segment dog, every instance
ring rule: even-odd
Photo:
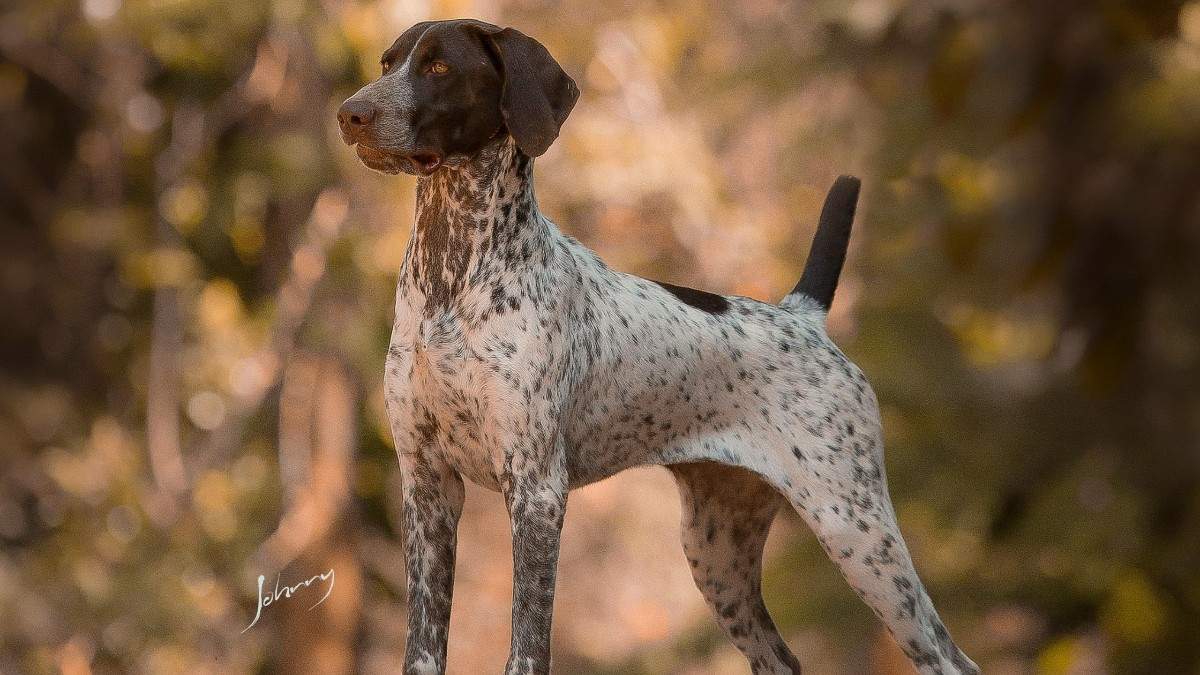
[[[516,30],[473,20],[421,22],[403,33],[381,56],[382,75],[346,100],[337,113],[340,132],[366,166],[384,173],[417,175],[416,219],[398,282],[393,328],[385,368],[386,407],[403,477],[408,616],[405,673],[445,672],[458,521],[464,498],[463,478],[502,493],[510,516],[514,567],[511,647],[506,673],[548,673],[557,558],[568,492],[637,465],[661,465],[673,472],[681,497],[683,546],[695,581],[724,632],[757,673],[800,673],[800,664],[779,634],[760,595],[763,545],[776,510],[785,503],[798,511],[858,595],[879,617],[921,673],[976,673],[979,669],[952,641],[914,570],[886,489],[878,403],[864,376],[826,336],[825,321],[844,260],[859,189],[856,178],[839,177],[826,200],[808,262],[795,289],[777,305],[651,281],[610,269],[596,254],[562,232],[540,212],[533,192],[532,164],[553,143],[578,97],[578,88],[542,44]]]

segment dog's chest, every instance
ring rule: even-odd
[[[498,488],[495,453],[499,444],[496,440],[500,395],[506,378],[511,378],[513,350],[512,342],[503,338],[495,325],[467,326],[448,311],[433,317],[405,313],[399,314],[392,338],[389,361],[403,362],[400,367],[388,367],[385,376],[386,390],[408,397],[412,405],[389,405],[390,414],[413,414],[429,435],[427,451],[435,452],[466,478],[485,487]]]

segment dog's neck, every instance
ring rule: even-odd
[[[416,217],[401,284],[411,284],[424,293],[426,311],[448,309],[470,286],[487,285],[494,289],[507,280],[518,278],[521,271],[545,262],[550,227],[539,213],[533,191],[532,171],[533,160],[518,149],[511,137],[505,134],[490,143],[474,157],[456,166],[449,166],[417,181]]]

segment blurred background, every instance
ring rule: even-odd
[[[839,172],[861,175],[865,186],[846,273],[829,322],[832,336],[872,379],[883,405],[892,495],[918,567],[954,636],[988,673],[1200,673],[1200,1],[956,0],[545,2],[534,0],[23,0],[0,7],[0,354],[0,673],[395,672],[401,662],[406,618],[398,473],[384,414],[381,383],[396,276],[411,229],[414,179],[370,173],[336,137],[336,106],[378,72],[379,53],[416,20],[469,16],[516,27],[544,42],[584,92],[558,143],[537,164],[538,195],[545,213],[621,271],[773,302],[798,278],[824,192]],[[573,493],[564,537],[555,630],[556,669],[564,673],[747,673],[746,664],[718,632],[691,581],[678,541],[678,498],[665,470],[644,468]],[[765,572],[768,606],[809,673],[909,673],[911,668],[792,513],[775,525]],[[472,489],[462,522],[450,672],[500,672],[508,651],[511,566],[507,519],[499,496]],[[267,607],[253,629],[257,575],[291,585],[333,568],[331,597],[310,613],[317,591]]]

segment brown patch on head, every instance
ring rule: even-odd
[[[345,101],[337,117],[345,142],[360,145],[359,156],[370,167],[385,171],[402,170],[427,176],[449,160],[458,161],[472,157],[505,128],[525,154],[537,157],[550,146],[578,97],[578,89],[541,44],[518,31],[473,20],[420,22],[404,32],[381,56],[382,75]]]

